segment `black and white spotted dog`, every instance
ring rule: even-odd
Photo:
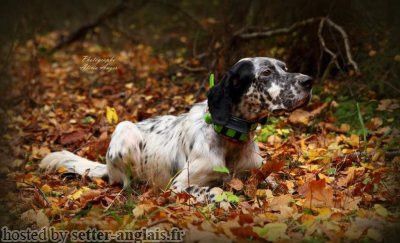
[[[82,175],[86,173],[90,177],[108,177],[110,183],[121,183],[126,187],[134,180],[141,180],[150,182],[154,187],[165,188],[172,179],[172,189],[177,192],[186,191],[192,194],[200,201],[213,198],[215,194],[209,186],[222,179],[221,173],[215,172],[213,168],[222,166],[226,167],[235,174],[258,167],[263,163],[257,145],[253,140],[254,132],[253,125],[266,118],[269,114],[284,111],[291,111],[306,104],[310,99],[312,81],[310,77],[299,73],[290,73],[283,62],[272,58],[260,57],[242,59],[229,70],[218,84],[211,88],[208,94],[208,100],[194,105],[189,112],[178,116],[161,116],[135,123],[125,121],[118,124],[113,134],[106,157],[106,164],[90,161],[67,151],[55,152],[48,155],[42,160],[40,167],[51,171],[63,167],[74,173]]]

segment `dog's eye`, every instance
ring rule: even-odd
[[[272,73],[271,70],[265,70],[261,72],[261,76],[268,76]]]

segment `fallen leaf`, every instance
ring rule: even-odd
[[[65,133],[60,136],[59,141],[61,145],[67,145],[76,143],[85,139],[86,135],[86,132],[82,130],[76,130],[78,131],[74,131],[67,133]]]
[[[44,184],[41,188],[41,189],[45,194],[49,194],[52,190],[52,189],[48,184]]]
[[[114,124],[118,123],[118,116],[115,109],[116,108],[110,107],[107,106],[106,109],[106,114],[107,122],[110,124]]]
[[[320,179],[322,180],[314,180],[307,183],[300,188],[299,189],[299,193],[305,197],[305,202],[304,200],[303,206],[307,208],[320,207],[325,207],[329,206],[329,207],[333,206],[333,191],[331,187],[326,185],[326,183],[324,179]]]
[[[42,159],[43,157],[51,152],[49,148],[47,147],[41,147],[39,148],[35,146],[32,146],[32,157],[36,159]]]
[[[269,241],[276,241],[280,239],[288,239],[290,238],[286,235],[287,225],[284,223],[270,223],[268,224],[267,224],[263,227],[253,227],[253,231],[262,238],[266,239]]]
[[[268,161],[268,163],[263,164],[263,166],[259,169],[254,170],[252,171],[252,175],[250,177],[247,181],[245,188],[245,194],[249,196],[254,197],[255,196],[257,191],[257,187],[260,182],[265,180],[272,172],[277,172],[282,169],[285,164],[286,163],[282,160],[276,160],[278,161],[272,160],[274,161]]]
[[[144,215],[144,214],[149,212],[153,207],[153,205],[149,204],[140,204],[136,206],[132,211],[132,213],[135,218],[139,218]]]
[[[69,194],[68,199],[72,200],[76,200],[80,198],[84,193],[90,191],[91,189],[87,187],[81,187],[81,188],[70,195]]]
[[[318,107],[310,112],[306,111],[302,109],[298,109],[292,112],[289,117],[289,121],[294,124],[299,124],[308,125],[313,117],[314,117],[320,114],[328,105],[328,103],[324,103]]]
[[[308,125],[310,121],[311,115],[311,113],[306,111],[302,109],[297,109],[291,113],[289,117],[289,121],[294,124],[299,124]]]
[[[243,182],[240,179],[234,178],[229,182],[229,186],[234,189],[238,191],[242,190],[244,185],[243,186]]]
[[[375,204],[374,207],[375,210],[377,214],[383,217],[387,217],[389,214],[386,208],[379,204]]]

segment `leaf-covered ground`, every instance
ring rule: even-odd
[[[252,172],[248,179],[233,178],[223,185],[224,195],[217,199],[229,201],[213,204],[198,204],[186,194],[175,195],[168,191],[154,192],[144,183],[123,191],[117,186],[112,186],[100,179],[92,180],[62,173],[46,174],[38,170],[39,160],[51,151],[67,149],[87,158],[103,162],[108,143],[117,120],[139,121],[156,115],[177,114],[187,111],[193,103],[204,99],[204,92],[195,98],[201,82],[179,67],[186,60],[195,68],[197,61],[155,55],[150,47],[142,45],[127,45],[118,50],[113,50],[88,42],[82,42],[50,55],[43,55],[42,50],[54,44],[57,34],[50,34],[18,46],[12,58],[12,85],[6,96],[7,103],[11,104],[2,114],[6,118],[7,129],[2,138],[3,162],[1,172],[8,177],[3,184],[7,196],[1,199],[5,219],[15,228],[53,226],[62,229],[84,229],[90,226],[100,229],[139,229],[143,227],[159,227],[168,229],[175,226],[188,230],[187,240],[203,239],[278,241],[306,240],[313,241],[378,241],[394,239],[399,217],[399,175],[400,157],[398,152],[399,136],[399,100],[377,98],[372,90],[347,91],[348,83],[331,80],[316,85],[312,102],[303,110],[297,110],[288,117],[271,117],[267,125],[259,128],[257,138],[259,146],[268,166]],[[84,55],[105,58],[114,57],[117,70],[82,70]],[[264,180],[269,173],[269,180]]]

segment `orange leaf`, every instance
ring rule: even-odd
[[[314,180],[309,182],[305,184],[300,188],[299,189],[299,193],[304,196],[305,196],[305,200],[303,206],[306,207],[312,208],[313,207],[329,207],[333,206],[333,191],[331,187],[326,185],[325,179],[321,179],[323,180]]]

